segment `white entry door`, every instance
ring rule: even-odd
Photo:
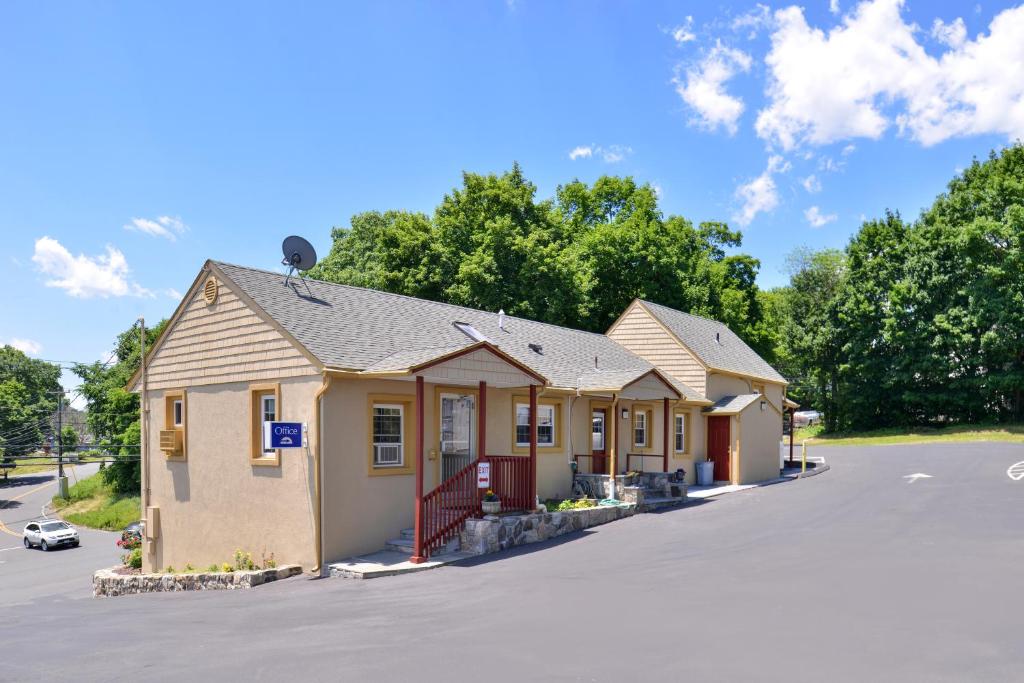
[[[441,395],[440,416],[440,431],[441,482],[445,481],[474,460],[476,456],[475,411],[475,395],[446,394]]]

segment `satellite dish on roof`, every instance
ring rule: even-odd
[[[318,262],[314,247],[304,238],[295,235],[285,238],[282,244],[283,259],[282,264],[289,267],[284,283],[286,286],[292,274],[297,270],[300,274],[312,268]]]
[[[282,264],[301,271],[305,271],[311,268],[316,264],[317,258],[314,247],[305,239],[295,235],[287,237],[283,242],[282,247],[284,258]]]

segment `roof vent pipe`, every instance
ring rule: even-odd
[[[501,308],[498,313],[498,328],[505,332],[505,312]]]
[[[716,332],[716,342],[720,344],[721,344],[720,336],[720,332]]]

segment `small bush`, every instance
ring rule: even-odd
[[[165,573],[169,574],[173,574],[177,572],[176,571],[174,567],[170,565],[168,565],[165,569]]]
[[[229,573],[233,572],[233,568],[231,564],[226,562],[221,565],[221,571],[225,573]]]
[[[560,502],[555,508],[556,511],[564,511],[588,508],[593,506],[593,502],[588,499],[584,499],[574,500],[568,499]]]
[[[126,566],[135,569],[141,569],[142,565],[142,551],[140,546],[132,549],[129,553],[123,556],[122,560]]]
[[[195,571],[195,567],[193,567],[190,563],[186,563],[184,570],[185,573],[194,573]]]
[[[256,566],[252,559],[251,553],[242,552],[240,549],[235,551],[234,557],[235,563],[235,569],[239,571],[250,570],[256,569]]]
[[[218,572],[219,570],[219,566],[215,563],[211,563],[207,568],[207,572],[214,573]]]

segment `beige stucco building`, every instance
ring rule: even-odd
[[[635,301],[606,336],[372,290],[285,277],[277,273],[207,261],[131,386],[143,394],[143,501],[146,511],[145,569],[229,562],[235,549],[320,571],[323,562],[374,551],[409,527],[416,528],[416,554],[424,556],[445,546],[458,519],[477,510],[476,463],[489,461],[493,489],[512,507],[532,507],[535,501],[569,496],[574,462],[582,472],[673,471],[681,467],[692,482],[693,463],[708,457],[708,421],[728,420],[726,479],[740,483],[777,477],[785,381],[761,359],[754,368],[750,350],[721,324],[696,317],[704,332],[726,337],[723,355],[741,354],[740,361],[723,362],[680,332],[664,307]],[[302,423],[301,447],[269,449],[263,438],[266,422]]]

